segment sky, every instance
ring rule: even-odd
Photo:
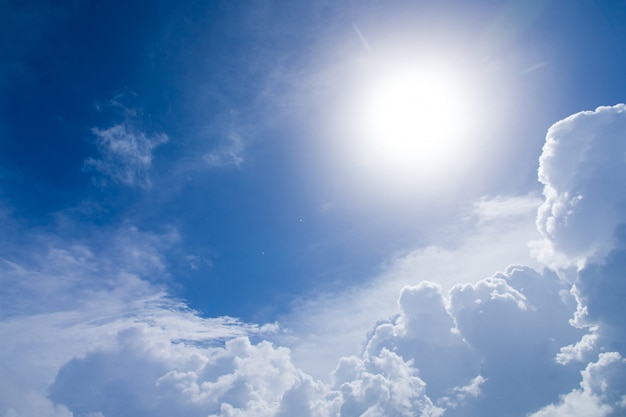
[[[0,365],[0,417],[109,417],[128,416],[277,417],[490,416],[551,417],[622,416],[626,414],[626,280],[626,89],[626,2],[621,0],[323,1],[16,1],[0,1]]]

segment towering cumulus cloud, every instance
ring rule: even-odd
[[[97,288],[96,292],[82,288],[101,267],[93,249],[70,245],[56,267],[43,263],[28,268],[4,258],[5,274],[36,282],[49,298],[56,290],[81,294],[86,301],[70,308],[59,302],[41,302],[36,314],[26,315],[11,299],[24,303],[26,298],[6,297],[0,329],[3,334],[3,372],[15,382],[0,381],[0,414],[6,416],[55,415],[69,417],[165,416],[256,417],[522,416],[548,417],[617,416],[626,414],[626,313],[624,309],[626,258],[626,106],[619,105],[573,115],[551,126],[540,160],[539,177],[544,186],[545,201],[538,211],[537,224],[543,240],[533,246],[536,253],[549,267],[540,272],[524,266],[511,266],[501,273],[453,287],[446,293],[440,285],[416,278],[417,285],[401,289],[396,316],[380,319],[366,335],[360,353],[339,358],[331,378],[318,381],[299,368],[289,349],[269,341],[276,326],[258,327],[223,318],[212,322],[169,302],[165,295],[153,291],[154,284],[142,277],[144,270],[121,263],[102,272],[119,278],[117,289]],[[45,350],[32,347],[21,328],[45,329],[48,324],[56,325],[54,341]],[[115,291],[135,295],[132,309],[114,297]],[[158,260],[152,245],[145,244],[143,252]],[[146,273],[153,274],[160,269],[158,264]]]
[[[544,185],[545,202],[539,210],[537,225],[545,240],[539,253],[543,260],[555,266],[583,265],[588,259],[601,260],[615,244],[613,235],[617,226],[625,220],[626,196],[623,192],[626,181],[626,105],[620,104],[613,107],[600,107],[596,110],[578,113],[556,123],[549,129],[540,162],[539,179]]]
[[[562,275],[573,282],[572,293],[576,297],[577,309],[571,325],[589,331],[578,343],[562,347],[557,359],[560,363],[569,364],[576,362],[584,364],[579,385],[557,402],[537,412],[534,416],[617,416],[626,413],[626,365],[623,358],[626,352],[626,312],[622,304],[626,294],[624,275],[626,264],[626,210],[626,105],[620,104],[613,107],[600,107],[594,111],[581,112],[556,123],[549,131],[540,162],[539,176],[544,185],[545,202],[539,210],[537,224],[545,239],[538,248],[538,255],[553,265],[571,268]]]

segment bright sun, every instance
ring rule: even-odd
[[[477,165],[488,146],[481,133],[484,129],[484,109],[476,105],[490,91],[478,72],[463,60],[450,53],[446,55],[441,51],[419,54],[407,47],[380,52],[370,50],[351,61],[333,80],[337,89],[332,91],[330,105],[322,111],[328,118],[321,127],[323,136],[328,142],[325,167],[332,168],[326,172],[339,189],[344,189],[356,196],[376,196],[390,202],[450,192],[460,184],[465,183],[472,168]]]
[[[368,80],[359,93],[353,123],[357,128],[361,151],[366,160],[375,161],[372,168],[401,175],[424,175],[435,174],[448,164],[453,163],[463,145],[463,134],[468,124],[468,109],[466,105],[465,88],[453,74],[440,69],[426,68],[422,66],[401,65],[395,67],[385,68]]]

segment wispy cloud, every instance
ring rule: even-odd
[[[242,140],[238,134],[230,134],[227,143],[205,154],[203,159],[207,165],[214,167],[224,167],[231,166],[240,167],[244,160],[244,148]]]
[[[100,185],[110,181],[130,187],[146,188],[152,185],[150,173],[152,166],[154,149],[168,142],[170,138],[164,133],[155,133],[149,134],[139,127],[142,122],[140,118],[141,112],[125,103],[134,94],[119,94],[112,99],[104,106],[113,108],[115,112],[123,114],[123,121],[106,128],[95,127],[91,129],[100,155],[96,157],[90,157],[84,163],[84,170],[89,171],[94,171],[102,175]],[[96,107],[99,111],[104,108],[98,103]]]
[[[484,197],[474,204],[474,213],[482,220],[489,220],[523,216],[529,213],[534,214],[543,201],[539,196],[530,194],[523,196],[497,196],[493,198]]]
[[[365,37],[362,33],[359,27],[355,24],[352,25],[352,26],[355,33],[361,42],[365,49],[369,52],[371,51],[371,48],[368,42]]]
[[[548,62],[544,61],[532,65],[525,69],[520,73],[525,74],[526,74],[537,71],[538,70],[547,66],[548,66]]]
[[[96,171],[113,181],[131,187],[151,187],[150,173],[153,158],[152,151],[157,147],[168,142],[168,135],[161,133],[148,136],[143,132],[138,130],[128,121],[123,123],[114,125],[105,129],[93,128],[92,132],[96,138],[96,142],[100,153],[100,158],[90,158],[85,161],[85,169]]]

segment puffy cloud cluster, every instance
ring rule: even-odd
[[[115,349],[93,352],[69,362],[61,368],[51,389],[50,399],[66,405],[76,416],[102,415],[107,416],[134,415],[168,416],[181,414],[189,416],[339,416],[411,416],[415,415],[440,416],[443,410],[435,407],[424,394],[425,383],[416,375],[416,370],[394,353],[386,350],[371,360],[347,358],[340,362],[333,387],[310,378],[293,364],[288,349],[274,346],[265,340],[253,345],[247,337],[230,339],[221,346],[196,346],[182,342],[155,342],[140,328],[132,328],[119,333]]]
[[[568,382],[576,371],[557,364],[554,359],[561,346],[578,338],[581,333],[569,325],[568,318],[572,316],[575,306],[572,299],[562,298],[564,287],[553,273],[540,274],[528,268],[512,267],[504,273],[481,280],[473,284],[460,284],[452,288],[446,297],[436,284],[424,282],[415,287],[408,287],[403,290],[399,302],[401,314],[390,322],[377,325],[365,349],[366,355],[376,354],[382,349],[392,350],[413,363],[426,383],[426,392],[437,405],[449,408],[445,415],[513,415],[521,410],[531,411],[553,398],[557,398],[562,389],[569,388]]]
[[[199,416],[216,415],[274,415],[279,408],[282,395],[293,385],[300,375],[290,361],[288,352],[284,349],[272,347],[267,341],[253,346],[246,337],[229,340],[224,347],[200,347],[170,341],[156,342],[140,328],[129,328],[118,335],[117,345],[112,351],[91,353],[83,358],[73,360],[62,367],[51,389],[51,398],[57,402],[66,404],[78,416],[100,413],[105,416],[136,415],[168,416],[175,415]]]

